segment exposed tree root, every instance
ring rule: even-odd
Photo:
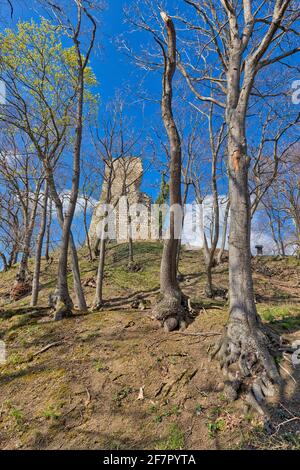
[[[205,287],[205,293],[206,297],[213,299],[219,297],[225,300],[227,300],[228,296],[228,290],[223,288],[219,288],[214,286],[210,286],[208,283]]]
[[[253,407],[262,415],[268,418],[268,412],[265,404],[266,398],[274,395],[276,386],[280,381],[280,376],[274,359],[272,355],[275,350],[279,351],[280,339],[274,332],[264,327],[260,322],[256,327],[251,329],[249,325],[240,321],[234,320],[230,320],[225,333],[215,347],[211,355],[212,358],[215,357],[220,361],[221,369],[226,377],[225,384],[225,392],[229,400],[234,401],[241,395],[243,395],[247,404]]]
[[[102,310],[104,306],[104,302],[103,301],[99,301],[99,302],[93,304],[92,309],[93,312],[97,312]]]
[[[54,320],[57,321],[62,320],[62,319],[71,317],[73,315],[73,311],[72,310],[74,306],[71,299],[65,301],[61,300],[60,296],[59,295],[58,290],[55,290],[55,292],[50,294],[48,298],[48,302],[49,306],[52,310],[54,313]]]
[[[190,304],[189,299],[185,296],[179,291],[175,291],[171,293],[173,294],[165,295],[163,298],[154,308],[152,311],[152,317],[159,321],[166,331],[169,332],[179,328],[180,330],[184,330],[191,319],[192,315],[192,310]]]
[[[57,321],[63,320],[63,319],[72,317],[73,313],[72,310],[72,306],[65,303],[60,300],[57,301],[56,306],[54,314],[54,320]]]

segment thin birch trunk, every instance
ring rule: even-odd
[[[50,258],[50,241],[51,231],[52,217],[53,203],[51,198],[50,197],[49,209],[49,213],[48,217],[46,230],[45,257],[46,261],[48,262]]]
[[[27,278],[28,270],[28,262],[30,254],[30,247],[32,239],[33,232],[35,224],[38,205],[39,200],[41,183],[37,185],[37,186],[32,208],[29,220],[28,219],[28,214],[26,214],[25,220],[25,234],[22,246],[22,254],[18,271],[16,277],[18,282],[25,283]]]
[[[46,184],[45,192],[44,196],[43,207],[41,218],[40,228],[37,240],[36,252],[35,257],[35,263],[33,279],[32,288],[31,306],[36,306],[38,301],[38,297],[40,282],[40,276],[41,262],[43,243],[45,233],[46,229],[47,216],[48,204],[48,184]]]

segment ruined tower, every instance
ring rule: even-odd
[[[151,199],[148,195],[140,191],[140,187],[143,174],[143,167],[141,158],[137,157],[122,157],[112,161],[106,162],[103,185],[100,199],[94,210],[90,226],[89,233],[90,240],[92,245],[97,241],[97,226],[99,234],[99,224],[101,224],[101,215],[99,215],[99,206],[103,205],[107,200],[108,191],[110,194],[110,205],[115,207],[115,238],[117,242],[121,242],[125,241],[123,232],[121,237],[119,231],[120,221],[127,217],[127,212],[130,206],[137,204],[141,204],[146,207],[150,212]],[[147,231],[149,221],[145,219],[144,222],[145,226],[136,225],[135,240],[141,239],[145,239],[145,234]],[[124,204],[119,207],[119,201],[123,196],[127,196],[128,205],[124,209]],[[134,216],[130,218],[133,225],[135,221]],[[147,236],[150,238],[149,231]]]

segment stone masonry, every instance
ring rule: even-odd
[[[122,157],[106,163],[104,178],[100,200],[94,210],[90,226],[89,233],[90,241],[93,246],[96,242],[98,237],[97,234],[101,233],[101,229],[102,213],[100,207],[106,203],[108,193],[110,187],[110,205],[115,207],[115,239],[118,243],[126,241],[129,231],[125,230],[125,235],[126,239],[124,239],[124,227],[129,219],[127,215],[130,213],[132,227],[136,227],[135,231],[132,238],[135,240],[141,240],[150,239],[150,233],[148,229],[148,217],[141,218],[139,211],[135,209],[135,204],[143,204],[150,213],[151,199],[147,194],[140,191],[143,173],[143,167],[141,158],[137,157]],[[127,195],[127,201],[125,204],[126,198],[123,197]]]

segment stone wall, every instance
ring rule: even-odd
[[[136,227],[134,235],[135,240],[142,240],[150,239],[150,233],[148,229],[148,219],[144,217],[141,223],[137,223],[141,218],[139,215],[139,210],[135,211],[135,204],[142,204],[150,210],[151,202],[151,198],[146,194],[140,191],[143,173],[143,167],[141,158],[137,157],[126,157],[117,159],[112,162],[107,162],[105,169],[104,178],[100,200],[94,210],[89,231],[89,237],[93,246],[101,232],[103,208],[103,204],[109,199],[111,205],[115,207],[115,240],[122,243],[128,239],[128,231],[124,228],[128,219],[126,214],[132,211],[133,217],[131,217],[132,227]],[[128,201],[126,204],[124,196],[126,196]],[[107,196],[110,190],[110,197]],[[137,214],[136,219],[133,213]]]

